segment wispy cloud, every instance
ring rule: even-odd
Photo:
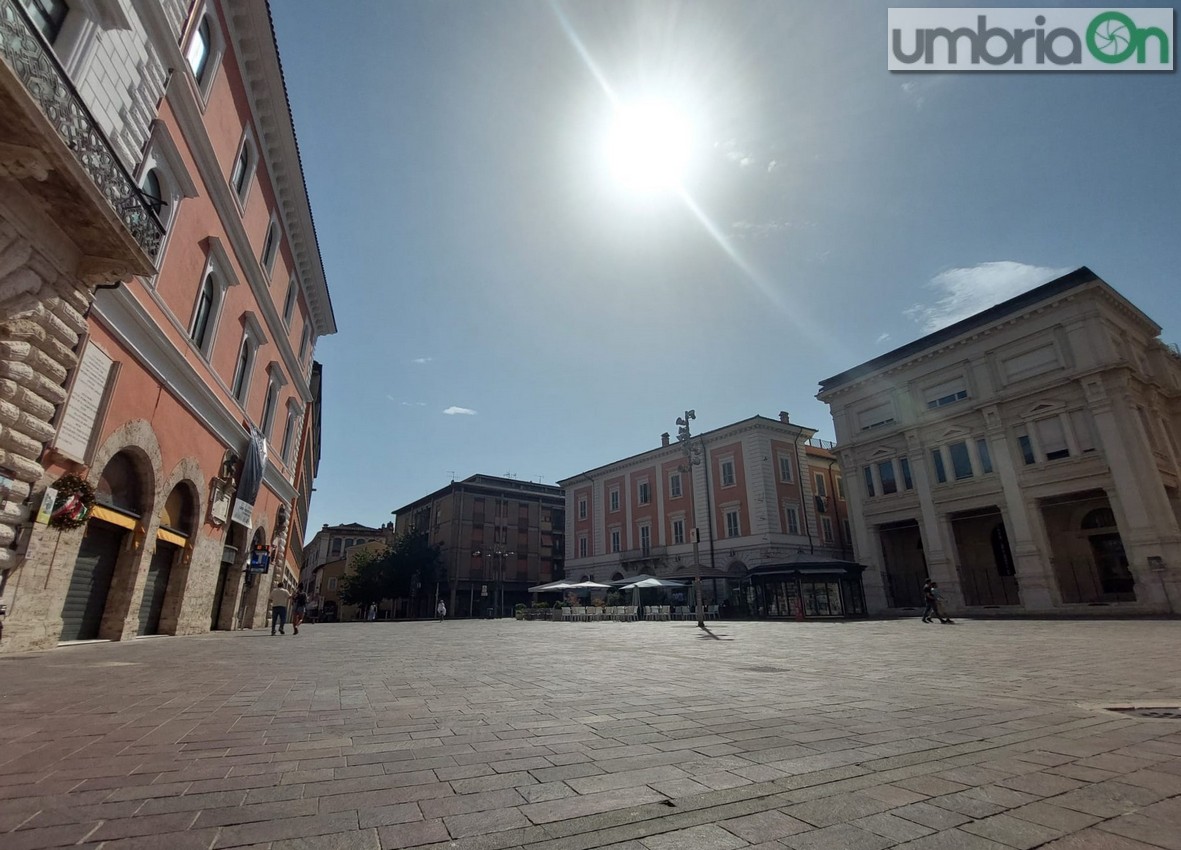
[[[418,358],[413,358],[411,362],[417,364],[425,364],[431,362],[433,358],[429,357],[416,357]]]
[[[891,338],[891,334],[883,332],[885,333],[880,334],[876,341],[877,344],[882,344],[889,341]]]
[[[789,230],[798,227],[794,222],[786,221],[748,222],[750,221],[739,220],[731,223],[731,231],[736,238],[743,239],[756,239],[763,238],[772,234]]]
[[[456,406],[450,406],[442,412],[447,415],[476,415],[476,411],[472,409]]]
[[[421,407],[425,406],[426,402],[416,401],[402,401],[399,403],[403,406],[414,407]]]
[[[938,330],[1064,274],[1070,270],[1036,266],[1014,261],[985,262],[971,267],[949,269],[936,275],[926,286],[936,294],[936,300],[930,304],[917,304],[904,311],[905,315],[915,321],[927,332]]]

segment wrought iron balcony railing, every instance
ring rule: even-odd
[[[162,240],[164,227],[115,153],[105,134],[81,98],[51,47],[17,1],[0,0],[0,56],[23,85],[140,247],[149,257],[154,258]]]

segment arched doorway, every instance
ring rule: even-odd
[[[140,607],[138,634],[151,635],[161,633],[161,619],[170,590],[174,597],[179,591],[171,588],[176,567],[182,559],[195,525],[196,512],[195,501],[189,485],[182,483],[176,486],[168,496],[162,509],[155,544],[155,550],[149,563]]]
[[[1134,579],[1132,575],[1113,512],[1109,506],[1090,510],[1081,521],[1081,530],[1088,538],[1099,583],[1105,598],[1115,601],[1135,601]]]
[[[233,628],[232,618],[233,604],[237,590],[237,584],[229,580],[235,565],[240,559],[240,553],[244,553],[246,538],[246,531],[240,524],[232,523],[226,535],[219,565],[219,570],[211,607],[211,630],[229,630]]]
[[[123,451],[112,457],[103,470],[96,487],[96,504],[83,537],[63,606],[61,641],[92,640],[100,637],[111,588],[121,555],[126,554],[128,538],[138,524],[144,508],[144,488],[134,459],[129,452]],[[112,625],[110,631],[122,631]]]

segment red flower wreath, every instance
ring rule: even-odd
[[[48,523],[52,527],[65,530],[77,528],[85,524],[95,503],[95,490],[89,483],[74,474],[67,474],[58,480],[53,486],[58,492]]]

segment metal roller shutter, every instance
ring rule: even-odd
[[[177,546],[157,540],[155,551],[148,568],[139,616],[139,635],[157,634],[173,561],[178,550]]]
[[[94,639],[98,637],[107,598],[125,533],[125,529],[92,519],[87,527],[77,558],[62,611],[63,624],[61,637],[62,641]]]

